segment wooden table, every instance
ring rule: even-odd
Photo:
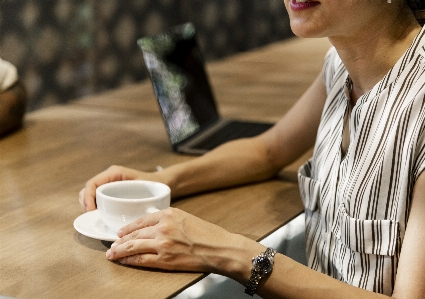
[[[87,179],[114,163],[148,171],[159,165],[165,166],[194,158],[172,153],[149,83],[143,82],[65,105],[49,107],[28,114],[23,129],[0,140],[0,168],[1,172],[0,191],[0,295],[22,298],[169,298],[206,275],[201,273],[179,273],[127,267],[105,260],[105,253],[110,243],[86,237],[73,230],[73,220],[83,212],[78,203],[78,193]],[[319,40],[294,40],[276,44],[210,64],[208,69],[223,115],[275,121],[287,110],[320,70],[324,53],[328,47],[327,41]],[[294,171],[304,157],[275,180],[193,196],[177,201],[173,205],[230,230],[256,240],[261,239],[286,223],[302,211]]]

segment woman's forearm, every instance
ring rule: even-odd
[[[177,197],[204,191],[238,185],[267,179],[278,173],[281,169],[294,161],[313,146],[320,119],[321,108],[326,98],[322,75],[319,75],[313,84],[296,103],[274,127],[261,135],[254,138],[236,140],[225,144],[196,159],[169,167],[161,173],[159,179],[171,187],[173,197]]]
[[[199,158],[171,166],[161,171],[161,175],[166,183],[171,187],[173,197],[178,197],[199,192],[233,186],[268,179],[278,172],[279,168],[268,162],[267,154],[265,146],[259,138],[252,138],[250,139],[241,139],[227,143],[206,154]]]

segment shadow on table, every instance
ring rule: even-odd
[[[106,252],[111,246],[113,242],[100,240],[94,239],[83,235],[75,231],[74,236],[74,240],[87,248],[99,251]]]

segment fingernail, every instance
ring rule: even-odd
[[[114,243],[111,244],[111,248],[117,245],[115,241]]]
[[[117,233],[118,236],[121,236],[123,232],[123,231],[121,228]]]
[[[107,250],[106,254],[106,258],[109,259],[110,259],[111,255],[111,251],[109,250]]]

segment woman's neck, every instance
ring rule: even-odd
[[[376,27],[366,31],[362,30],[360,34],[354,34],[348,37],[329,37],[330,42],[334,45],[348,72],[353,83],[352,96],[352,104],[355,104],[358,98],[373,88],[388,72],[396,63],[409,47],[421,29],[420,25],[417,23],[412,14],[399,14],[391,23],[387,23],[383,22],[377,26],[373,24]],[[394,20],[397,22],[395,27]]]

